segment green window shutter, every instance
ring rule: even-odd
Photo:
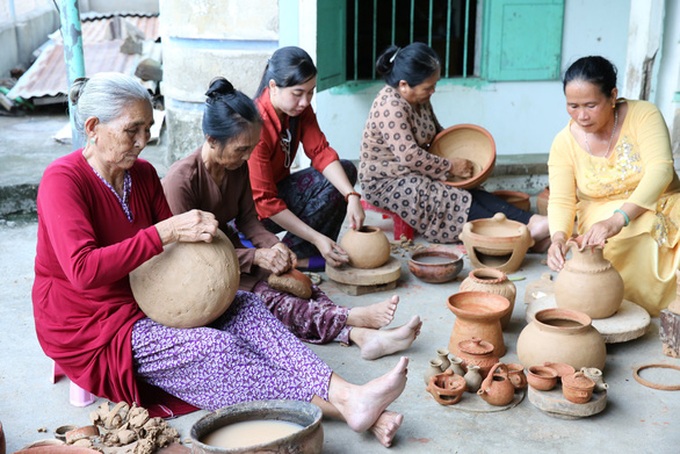
[[[318,71],[317,84],[317,91],[321,91],[346,82],[346,0],[317,0],[317,67]]]
[[[482,77],[491,81],[550,80],[558,79],[560,75],[561,52],[564,10],[564,0],[485,0],[483,5],[484,11],[482,53]]]

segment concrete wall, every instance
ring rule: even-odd
[[[79,0],[79,5],[81,12],[93,11],[100,12],[135,12],[139,11],[153,13],[159,13],[159,0],[117,0],[113,1],[109,0]]]
[[[54,8],[42,7],[25,14],[18,15],[15,22],[5,22],[0,25],[0,43],[2,43],[2,52],[0,52],[0,77],[8,77],[11,69],[18,67],[28,68],[33,59],[32,53],[46,41],[49,34],[59,28],[59,16]]]

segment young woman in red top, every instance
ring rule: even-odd
[[[345,215],[349,216],[350,228],[361,228],[365,217],[358,193],[354,191],[357,174],[356,168],[351,162],[339,159],[337,152],[329,145],[317,122],[311,103],[317,80],[317,70],[310,56],[302,49],[292,46],[278,49],[268,61],[255,100],[263,120],[261,137],[248,162],[252,189],[258,215],[267,229],[273,232],[288,231],[283,241],[298,257],[298,266],[314,268],[320,265],[319,254],[331,265],[338,266],[348,261],[347,254],[336,242]],[[290,170],[300,144],[311,161],[311,167],[294,173]]]

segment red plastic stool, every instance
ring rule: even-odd
[[[95,395],[79,387],[78,385],[71,381],[69,389],[69,402],[73,405],[79,407],[84,407],[93,403],[98,399]],[[62,369],[53,360],[53,371],[51,380],[54,385],[61,377],[65,375]]]
[[[387,210],[377,207],[362,199],[361,202],[362,206],[365,211],[374,211],[382,214],[382,218],[385,219],[392,218],[394,225],[394,241],[400,241],[402,234],[411,241],[414,237],[414,229],[409,224],[404,221],[396,214]]]

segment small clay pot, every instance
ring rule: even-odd
[[[562,388],[564,397],[572,403],[581,404],[589,402],[592,396],[595,385],[594,381],[586,376],[584,373],[580,371],[562,378]]]
[[[527,387],[527,378],[522,365],[518,363],[511,363],[506,365],[508,370],[508,377],[514,386],[515,390],[519,390],[523,389]]]
[[[443,283],[451,281],[459,274],[463,267],[463,256],[459,254],[451,247],[439,245],[421,248],[412,252],[408,264],[409,271],[415,276],[421,280],[430,283]]]
[[[340,242],[340,246],[346,251],[349,257],[349,265],[356,268],[367,269],[377,268],[385,264],[390,259],[391,247],[389,241],[384,233],[380,228],[372,226],[365,225],[357,230],[349,229],[343,236]]]
[[[549,367],[543,366],[532,366],[528,369],[527,378],[528,385],[537,390],[546,391],[553,389],[556,385],[558,376],[557,371]]]
[[[557,372],[559,379],[567,375],[573,374],[576,370],[570,365],[565,363],[555,362],[544,362],[543,366],[549,367],[553,369]]]
[[[300,271],[294,268],[280,275],[270,274],[267,281],[268,285],[276,290],[292,294],[300,298],[309,299],[312,294],[312,283],[309,277]]]
[[[465,379],[461,376],[453,374],[452,371],[448,370],[447,371],[436,375],[430,378],[430,381],[427,387],[427,391],[434,397],[436,401],[442,405],[453,405],[460,401],[464,392],[467,390]]]
[[[472,337],[474,338],[464,340],[458,343],[459,356],[463,361],[465,368],[474,365],[479,366],[482,376],[486,376],[489,372],[492,366],[498,362],[499,357],[494,354],[494,345],[479,338]]]
[[[55,438],[64,441],[66,441],[66,433],[73,430],[77,428],[79,426],[73,425],[63,425],[58,427],[54,430],[54,434]]]

